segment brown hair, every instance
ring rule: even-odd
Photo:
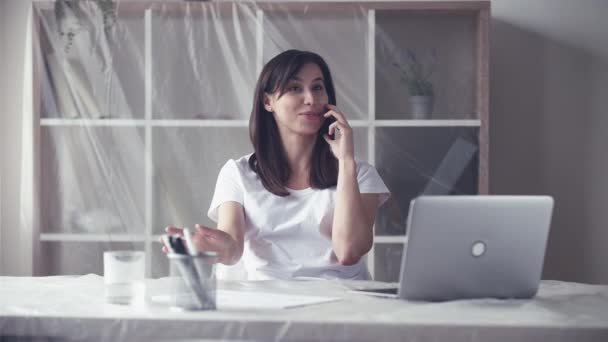
[[[285,93],[289,82],[305,64],[314,63],[321,69],[325,88],[328,96],[329,104],[336,105],[336,98],[330,71],[328,66],[321,56],[312,52],[296,50],[287,50],[272,58],[263,68],[256,85],[249,125],[250,138],[255,151],[248,161],[251,168],[260,178],[264,187],[273,194],[280,196],[289,196],[286,185],[291,173],[275,119],[271,112],[267,111],[264,106],[264,95],[279,92],[279,97]],[[313,148],[310,173],[310,183],[313,188],[324,189],[337,185],[338,164],[322,134],[327,132],[329,122],[327,118],[318,133]]]

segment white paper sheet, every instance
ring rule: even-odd
[[[235,290],[217,290],[217,307],[219,310],[226,309],[284,309],[310,305],[331,302],[341,300],[341,298],[335,297],[328,297],[282,294],[266,292],[234,291]],[[170,304],[170,297],[167,295],[151,296],[151,301],[160,304]]]

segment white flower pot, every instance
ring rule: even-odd
[[[413,119],[419,120],[426,119],[430,119],[433,109],[433,104],[434,100],[433,96],[409,96],[409,111]]]

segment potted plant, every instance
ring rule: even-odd
[[[401,64],[397,63],[392,64],[400,71],[401,80],[407,85],[409,93],[409,111],[414,119],[424,119],[430,117],[433,111],[434,95],[434,87],[430,80],[435,68],[437,58],[435,48],[430,52],[430,58],[427,62],[423,61],[413,50],[407,49]]]
[[[101,14],[101,18],[105,36],[108,37],[111,29],[116,20],[116,3],[112,0],[56,0],[54,3],[54,9],[55,19],[57,24],[58,32],[65,40],[64,52],[69,53],[74,41],[74,37],[85,27],[94,27],[96,23],[93,22],[95,17],[85,12],[85,8],[82,4],[94,3]]]
[[[48,76],[52,82],[55,95],[57,109],[62,117],[69,118],[79,118],[83,115],[98,118],[109,118],[109,113],[102,113],[99,104],[101,100],[93,89],[93,73],[111,71],[112,55],[109,47],[116,22],[117,2],[110,0],[55,0],[53,5],[55,20],[55,28],[59,37],[52,43],[57,45],[48,51],[45,57],[48,70]]]

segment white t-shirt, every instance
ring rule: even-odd
[[[321,190],[310,188],[299,190],[288,189],[291,195],[284,197],[275,195],[264,188],[260,179],[248,164],[250,154],[235,160],[231,159],[222,167],[217,180],[215,191],[208,213],[209,218],[217,223],[220,204],[230,201],[240,203],[244,209],[245,217],[245,245],[242,259],[248,280],[289,279],[300,277],[357,279],[368,279],[369,275],[363,257],[356,265],[344,266],[339,263],[332,249],[331,235],[336,187]],[[368,163],[357,161],[357,177],[360,193],[379,193],[378,207],[389,198],[389,191],[375,169]]]

